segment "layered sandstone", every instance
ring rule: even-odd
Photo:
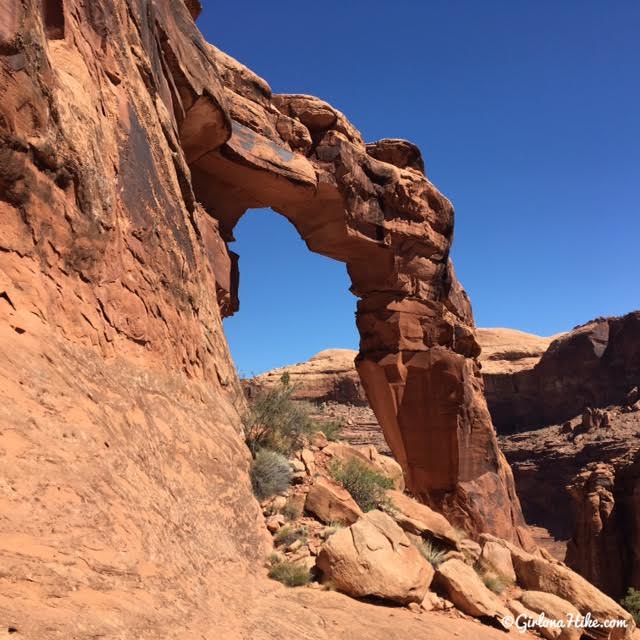
[[[317,403],[330,402],[360,406],[367,406],[366,395],[355,367],[355,359],[358,352],[350,349],[327,349],[313,356],[307,361],[274,369],[244,382],[248,395],[267,389],[271,389],[280,384],[282,375],[286,373],[294,387],[293,398]]]
[[[488,402],[494,423],[499,432],[504,433],[561,423],[580,413],[587,407],[603,407],[613,404],[622,405],[628,392],[640,383],[640,311],[635,311],[624,316],[594,320],[554,339],[533,367],[495,370],[483,363],[483,371]]]

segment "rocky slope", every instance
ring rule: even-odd
[[[635,312],[619,318],[597,319],[562,335],[545,338],[509,329],[477,329],[477,337],[483,352],[479,355],[489,408],[496,421],[507,433],[535,420],[535,429],[500,437],[501,446],[512,467],[528,524],[537,543],[561,560],[566,556],[569,564],[608,593],[619,598],[629,586],[640,586],[640,565],[636,555],[640,537],[636,501],[640,423],[639,394],[633,390],[640,383],[638,346],[640,342],[639,312]],[[284,369],[295,371],[300,397],[323,402],[321,415],[344,423],[342,437],[354,444],[372,444],[389,454],[372,411],[358,405],[359,395],[344,395],[338,403],[317,395],[318,381],[314,378],[315,387],[307,382],[307,363]],[[343,368],[331,374],[331,388],[340,388],[342,378],[350,380],[354,369]],[[265,375],[256,380],[257,385],[272,383],[276,376]]]
[[[559,425],[502,437],[501,445],[512,466],[528,523],[541,526],[541,533],[549,532],[550,537],[541,536],[540,541],[562,558],[565,550],[567,563],[616,599],[626,592],[627,587],[640,585],[640,566],[637,556],[639,538],[637,488],[639,477],[638,458],[640,447],[640,407],[624,405],[607,407],[605,421],[594,421],[590,412]]]
[[[194,23],[198,0],[116,0],[106,3],[77,0],[6,0],[0,8],[0,450],[3,468],[0,487],[0,618],[9,635],[28,638],[243,638],[418,638],[427,624],[433,637],[474,635],[467,620],[450,623],[357,603],[337,594],[288,592],[266,579],[262,561],[272,546],[248,478],[250,457],[240,431],[244,399],[222,330],[221,317],[237,308],[237,256],[227,250],[235,224],[247,207],[271,206],[291,220],[312,250],[346,262],[359,303],[357,321],[361,336],[358,369],[368,397],[413,491],[475,535],[487,529],[511,541],[528,542],[510,470],[499,450],[481,388],[471,308],[448,259],[453,229],[453,207],[425,177],[419,150],[405,141],[387,140],[367,145],[346,118],[326,103],[310,96],[274,95],[265,81],[203,40]],[[482,638],[496,635],[482,626]]]
[[[588,612],[597,619],[620,619],[626,626],[610,631],[598,630],[595,637],[622,638],[631,636],[633,625],[630,615],[617,604],[542,550],[529,552],[485,533],[475,542],[456,529],[441,515],[402,492],[403,480],[401,469],[393,459],[381,456],[373,446],[356,447],[330,441],[319,431],[289,460],[293,476],[293,486],[262,502],[269,530],[273,533],[276,551],[270,559],[272,575],[284,581],[309,582],[311,589],[332,588],[354,597],[405,605],[420,616],[427,611],[439,611],[450,618],[471,618],[508,631],[515,616],[534,622],[541,613],[553,620],[566,619],[570,613],[576,619]],[[395,487],[373,495],[362,491],[362,484],[336,471],[336,465],[343,470],[349,465],[385,476]],[[560,637],[578,638],[581,634],[578,629],[568,627]],[[544,637],[555,638],[557,633],[550,635],[541,627]]]

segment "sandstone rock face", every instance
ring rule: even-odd
[[[449,599],[463,612],[475,617],[484,618],[493,618],[498,622],[510,614],[499,598],[487,588],[473,568],[461,560],[457,559],[450,559],[438,566],[436,573],[436,584],[446,592]]]
[[[363,513],[347,491],[336,483],[324,477],[318,477],[307,494],[304,508],[315,515],[322,521],[328,524],[335,522],[346,525],[354,524]]]
[[[518,429],[533,428],[560,423],[581,413],[587,407],[602,407],[613,404],[625,404],[627,394],[640,382],[640,310],[621,317],[597,319],[555,338],[533,366],[528,366],[535,360],[527,358],[521,361],[529,363],[522,367],[497,367],[489,360],[481,358],[487,398],[494,423],[500,433],[510,433]]]
[[[640,550],[638,544],[640,537],[640,456],[638,452],[627,464],[590,463],[569,484],[568,490],[574,502],[575,520],[573,534],[567,546],[566,563],[601,589],[617,599],[624,595],[629,587],[640,584]]]
[[[575,502],[575,512],[577,516],[574,533],[567,547],[566,562],[591,582],[606,592],[621,595],[626,572],[623,568],[623,555],[626,545],[622,537],[623,532],[617,521],[613,491],[615,482],[615,471],[611,464],[597,464],[577,475],[568,489]]]
[[[482,349],[479,359],[482,366],[482,372],[487,388],[490,386],[485,378],[498,374],[513,373],[533,368],[538,362],[553,341],[560,336],[544,337],[513,329],[503,328],[478,328],[476,332],[478,341]]]
[[[412,490],[481,530],[490,529],[511,537],[521,517],[509,471],[500,455],[482,393],[471,310],[448,259],[453,227],[453,207],[423,175],[421,160],[412,145],[389,141],[368,148],[344,116],[320,100],[307,96],[273,96],[266,81],[204,41],[193,22],[201,3],[181,0],[115,0],[111,2],[6,0],[0,10],[0,417],[2,464],[0,540],[0,617],[26,638],[142,637],[267,638],[292,636],[291,627],[272,613],[276,606],[298,620],[296,638],[327,638],[323,623],[301,614],[309,608],[302,596],[279,596],[260,576],[267,534],[251,491],[239,417],[244,400],[222,330],[221,317],[237,309],[238,258],[226,248],[235,224],[247,207],[271,206],[291,220],[312,250],[346,262],[359,302],[358,323],[362,338],[358,365],[367,394]],[[327,619],[347,621],[357,638],[365,633],[332,595],[325,597]]]
[[[515,583],[516,577],[511,557],[511,552],[499,543],[490,539],[484,539],[482,543],[481,552],[479,557],[482,565],[495,571],[498,575],[503,577],[510,581]]]
[[[640,443],[636,436],[640,426],[640,412],[614,406],[608,408],[609,426],[582,431],[582,416],[577,416],[569,422],[573,428],[568,431],[558,425],[501,438],[501,444],[513,469],[527,521],[538,526],[540,532],[548,531],[547,537],[537,538],[559,559],[566,559],[568,564],[614,598],[619,599],[629,586],[640,584],[640,560],[637,555],[639,529],[636,485],[640,479]],[[554,501],[548,501],[548,495],[554,495]]]
[[[397,524],[385,513],[374,510],[366,514],[352,526],[334,533],[324,545],[318,557],[317,565],[323,573],[324,579],[330,581],[338,590],[355,597],[367,597],[372,596],[404,604],[422,601],[433,578],[434,573],[431,566],[411,543]]]

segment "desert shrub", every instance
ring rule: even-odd
[[[492,573],[488,572],[481,575],[483,582],[487,588],[496,594],[500,595],[508,588],[512,586],[509,580],[499,575]]]
[[[296,520],[302,515],[302,509],[299,507],[289,502],[282,508],[282,513],[286,519],[291,521]]]
[[[363,511],[370,511],[386,503],[385,490],[393,488],[393,481],[386,476],[373,470],[366,463],[353,459],[344,464],[339,461],[333,461],[329,467],[329,471],[332,477],[347,490]]]
[[[307,584],[310,580],[310,571],[304,566],[287,560],[275,562],[269,571],[268,576],[273,579],[278,581],[290,587],[302,586]]]
[[[285,457],[278,453],[267,449],[261,449],[256,454],[251,467],[251,480],[254,493],[258,499],[263,500],[286,490],[291,481],[291,469],[288,461]]]
[[[307,537],[307,529],[303,526],[295,528],[285,525],[277,531],[274,537],[274,543],[278,546],[287,546],[298,540],[306,541]]]
[[[505,590],[514,586],[513,581],[506,577],[496,572],[492,567],[482,560],[480,559],[473,565],[476,572],[480,577],[487,588],[496,594],[501,595]]]
[[[343,424],[339,422],[335,421],[327,421],[319,424],[318,426],[319,430],[323,432],[326,437],[329,441],[337,441],[343,428]]]
[[[433,542],[427,539],[417,540],[412,537],[411,540],[426,560],[435,568],[439,566],[443,562],[446,551],[440,548]]]
[[[308,406],[295,402],[292,398],[295,387],[289,384],[288,376],[284,374],[279,385],[273,389],[260,394],[251,402],[249,410],[243,417],[245,440],[254,457],[259,450],[264,448],[288,455],[302,446],[304,438],[314,432],[317,426],[310,418]]]
[[[332,522],[323,530],[322,535],[322,539],[327,540],[332,535],[344,527],[340,522]]]
[[[627,592],[626,596],[619,601],[623,608],[627,610],[633,617],[637,625],[640,625],[640,590],[630,587]]]

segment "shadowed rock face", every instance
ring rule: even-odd
[[[179,629],[201,637],[254,637],[265,620],[251,612],[273,608],[265,587],[254,607],[250,580],[264,551],[260,515],[248,479],[249,458],[240,434],[241,392],[221,326],[221,316],[237,309],[237,258],[225,248],[238,219],[248,207],[271,206],[292,221],[312,250],[346,262],[359,303],[357,320],[362,338],[358,367],[369,398],[413,491],[476,531],[488,530],[513,539],[522,520],[510,472],[499,452],[482,393],[470,307],[448,260],[453,224],[452,206],[424,176],[419,152],[407,142],[388,140],[367,146],[346,118],[322,101],[306,96],[272,96],[266,82],[204,41],[192,22],[201,3],[178,0],[119,0],[111,2],[6,0],[0,10],[0,348],[3,470],[0,551],[4,567],[0,603],[3,620],[16,619],[21,633],[43,638],[93,635],[163,637]],[[325,637],[319,631],[299,637]]]

